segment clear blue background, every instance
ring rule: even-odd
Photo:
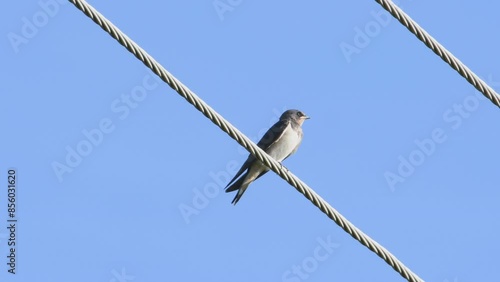
[[[1,22],[2,75],[0,113],[1,128],[0,169],[0,280],[10,281],[403,281],[399,274],[337,226],[292,187],[271,172],[253,184],[236,207],[230,204],[234,194],[225,194],[222,187],[247,156],[236,143],[165,84],[156,81],[148,69],[70,3],[43,0],[5,2]],[[499,214],[498,166],[500,135],[498,128],[499,109],[486,99],[479,99],[476,90],[373,1],[219,1],[232,9],[217,13],[213,0],[201,1],[91,1],[96,8],[229,121],[255,141],[286,108],[299,108],[313,118],[304,124],[305,137],[298,153],[283,163],[354,224],[394,254],[426,281],[497,281]],[[498,14],[499,4],[493,1],[399,1],[400,6],[431,34],[493,87],[500,88]],[[17,275],[7,273],[7,243],[6,176],[10,166],[18,169]],[[83,132],[97,129],[103,121],[114,129],[95,142],[80,162],[58,176],[53,163],[66,164],[67,150],[90,144]],[[415,164],[391,187],[386,178],[387,173],[399,174],[398,167],[412,156]],[[120,99],[145,88],[144,79],[149,89],[128,105]],[[445,142],[429,141],[436,129],[442,133]],[[322,249],[321,241],[331,240],[334,250]],[[294,265],[300,267],[307,277],[293,274]],[[345,54],[340,46],[356,48],[353,54]],[[427,155],[414,140],[428,144]]]

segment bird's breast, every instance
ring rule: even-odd
[[[282,162],[281,161],[291,154],[294,153],[300,144],[302,139],[302,132],[300,126],[296,131],[292,127],[290,123],[285,129],[283,133],[279,139],[273,144],[272,144],[267,152],[269,155],[278,161]]]

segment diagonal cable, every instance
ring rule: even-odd
[[[202,100],[167,71],[146,52],[85,1],[81,0],[68,0],[107,32],[129,51],[133,54],[165,82],[214,123],[246,149],[260,161],[267,166],[301,193],[338,225],[354,238],[380,257],[402,276],[409,281],[423,281],[392,254],[382,246],[365,234],[346,219],[336,210],[325,201],[308,186],[261,149]]]
[[[487,84],[442,45],[438,42],[403,11],[390,0],[374,0],[378,3],[420,40],[438,56],[447,63],[487,98],[493,102],[496,106],[500,107],[500,96]]]

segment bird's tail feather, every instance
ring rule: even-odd
[[[248,173],[248,172],[244,174],[238,179],[238,180],[228,187],[226,188],[226,192],[231,192],[239,189],[246,177]]]
[[[232,202],[231,203],[235,205],[240,199],[244,193],[251,182],[252,181],[245,181],[248,174],[248,172],[245,173],[245,174],[241,176],[238,180],[227,188],[226,187],[226,192],[231,192],[237,190],[238,190]]]
[[[234,205],[236,205],[236,204],[240,199],[248,187],[249,186],[249,182],[248,184],[244,184],[244,185],[240,187],[235,197],[231,203]]]
[[[234,183],[228,187],[226,188],[226,192],[231,192],[237,190],[239,190],[238,191],[235,197],[231,203],[235,205],[239,200],[250,184],[251,183],[265,174],[270,170],[266,169],[265,171],[260,172],[260,173],[257,177],[250,179],[246,179],[249,172],[248,171],[243,175]]]

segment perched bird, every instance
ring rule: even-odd
[[[281,116],[278,122],[273,125],[265,134],[258,143],[257,146],[263,150],[277,161],[280,162],[296,152],[302,140],[303,134],[301,126],[306,119],[310,118],[299,110],[286,110]],[[226,192],[238,190],[236,195],[231,204],[236,204],[240,199],[250,184],[257,179],[269,171],[269,168],[250,154],[245,162],[235,176],[226,187]],[[241,177],[235,182],[234,181],[241,175]],[[242,176],[241,174],[246,170]]]

